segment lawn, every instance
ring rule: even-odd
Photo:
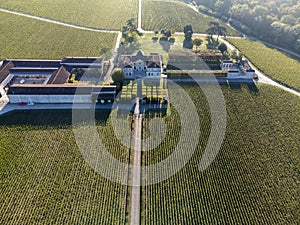
[[[0,199],[0,224],[124,224],[125,218],[126,196],[126,186],[111,182],[97,173],[86,163],[76,145],[71,125],[72,111],[45,111],[19,111],[4,115],[0,119],[1,142],[0,147],[0,188],[1,192]],[[110,111],[96,111],[96,122],[100,138],[112,154],[124,162],[128,162],[128,149],[121,145],[114,135],[110,120],[108,120]]]
[[[59,59],[65,56],[99,56],[106,51],[114,48],[116,38],[116,34],[92,32],[93,31],[86,31],[40,21],[15,15],[0,12],[0,23],[2,35],[0,37],[0,58],[29,58],[52,59]]]
[[[211,17],[203,15],[195,11],[188,6],[183,3],[179,2],[150,1],[143,1],[142,18],[142,25],[143,29],[155,31],[153,30],[169,29],[181,32],[186,24],[192,24],[194,32],[201,33],[206,33],[206,31],[209,27],[209,22],[212,21],[216,22],[217,20]],[[218,22],[223,26],[227,28],[227,35],[240,36],[240,34],[235,31],[222,22]]]
[[[69,23],[79,25],[90,27],[107,29],[120,30],[121,26],[126,23],[127,20],[131,18],[137,18],[138,10],[138,0],[113,0],[107,1],[91,0],[87,1],[69,0],[24,0],[20,1],[8,0],[9,1],[0,0],[1,7],[4,8],[39,16]]]
[[[169,51],[174,50],[179,50],[183,49],[183,45],[184,37],[183,35],[173,35],[169,40],[171,41],[160,41],[161,35],[149,34],[143,34],[142,36],[138,37],[138,38],[137,42],[133,45],[132,46],[131,44],[132,48],[120,48],[120,52],[131,52],[129,53],[135,52],[138,50],[142,50],[145,54],[156,53],[162,55],[164,65],[168,63],[169,55]],[[203,40],[203,41],[202,45],[197,49],[206,50],[207,48],[207,42],[206,37],[199,36],[197,35],[193,35],[193,39],[198,38]]]
[[[288,55],[278,50],[268,47],[260,42],[243,39],[238,39],[228,38],[226,39],[238,48],[250,61],[264,73],[271,78],[276,81],[285,85],[293,88],[300,91],[300,77],[299,73],[300,67],[300,60],[293,59]]]
[[[298,97],[271,86],[258,85],[259,92],[257,94],[254,86],[250,86],[251,92],[246,84],[236,84],[224,85],[222,88],[227,108],[227,128],[224,142],[217,157],[207,170],[200,172],[198,166],[208,139],[210,128],[210,115],[207,102],[203,94],[196,85],[184,84],[183,87],[193,100],[197,108],[200,121],[200,130],[201,136],[196,150],[190,162],[174,176],[167,180],[158,184],[147,186],[142,189],[142,224],[167,224],[297,224],[300,219],[299,197],[300,167],[300,157],[299,153],[300,145],[300,122],[299,118],[300,102]],[[178,142],[180,126],[179,117],[173,109],[171,116],[163,118],[168,128],[165,141],[158,147],[151,151],[143,152],[143,164],[154,164],[169,156]],[[149,133],[146,120],[144,127],[144,135]],[[156,146],[154,134],[153,141],[149,146]],[[158,134],[160,127],[152,128]]]

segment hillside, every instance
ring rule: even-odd
[[[192,24],[194,32],[199,33],[206,33],[209,26],[209,22],[217,22],[213,17],[205,16],[195,11],[188,6],[180,2],[151,1],[147,0],[148,1],[143,1],[143,15],[142,19],[143,23],[142,25],[143,29],[148,30],[152,30],[170,29],[174,31],[183,32],[183,29],[186,24]],[[227,35],[240,36],[240,34],[222,22],[222,26],[226,27],[227,31]]]
[[[223,1],[217,0],[194,0],[196,1],[187,0],[184,2],[195,3],[199,6],[200,11],[229,22],[235,27],[239,29],[246,34],[258,37],[264,40],[282,47],[288,48],[300,54],[300,1],[292,0],[287,0],[283,1],[279,0],[264,0],[260,1],[250,0],[245,1],[233,0],[227,0]]]
[[[45,22],[34,19],[24,17],[1,12],[0,13],[0,24],[2,33],[6,35],[0,35],[0,58],[29,58],[52,59],[58,59],[67,56],[98,56],[108,50],[113,49],[118,34],[106,33],[99,33],[91,31],[81,30],[73,28]]]
[[[0,0],[1,8],[11,9],[20,12],[24,12],[29,14],[52,19],[73,24],[96,28],[119,30],[126,21],[131,18],[137,18],[137,10],[138,0],[113,0],[107,1],[91,0],[87,1],[69,0],[34,0],[12,1]]]

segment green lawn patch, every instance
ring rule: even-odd
[[[161,35],[149,34],[144,34],[138,39],[139,47],[145,54],[156,53],[162,55],[164,65],[165,64],[167,64],[169,59],[169,52],[173,50],[182,50],[183,48],[184,35],[174,35],[168,40],[170,41],[161,40]],[[202,45],[197,49],[199,50],[207,50],[207,45],[206,47],[207,42],[206,37],[202,37],[197,35],[193,35],[193,39],[196,38],[202,39],[203,41]],[[196,50],[196,48],[193,49]]]

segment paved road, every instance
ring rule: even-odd
[[[139,9],[138,14],[138,28],[137,28],[139,32],[141,32],[145,33],[145,32],[142,28],[142,0],[139,0],[139,4],[138,11]]]
[[[130,222],[131,225],[139,225],[140,223],[140,217],[141,185],[141,153],[142,148],[141,145],[142,136],[141,138],[142,130],[142,116],[140,115],[139,104],[139,100],[137,97],[136,103],[135,114],[135,118],[134,125],[135,123],[134,140],[134,147],[133,152],[134,150],[134,156],[133,167],[131,172],[132,176],[132,184],[131,201]]]
[[[46,22],[60,25],[68,27],[76,28],[77,29],[90,31],[104,33],[118,33],[118,31],[112,30],[101,29],[95,28],[91,28],[83,26],[77,25],[72,24],[58,21],[41,17],[28,14],[11,10],[0,8],[0,11],[3,12],[12,14],[17,15],[34,19]]]
[[[118,51],[120,44],[122,36],[122,32],[119,32],[118,35],[115,47],[113,56],[112,57],[109,61],[110,62],[110,66],[104,78],[103,77],[103,81],[108,82],[113,82],[112,77],[111,79],[112,72],[115,66],[116,61],[117,63]]]
[[[248,60],[250,65],[255,71],[258,76],[258,82],[267,84],[272,85],[289,92],[300,97],[300,93],[299,92],[280,84],[276,82],[275,81],[268,77],[264,74],[257,68]],[[228,46],[231,51],[237,49],[232,44],[222,38],[219,39]]]

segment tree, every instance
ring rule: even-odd
[[[232,59],[237,60],[238,57],[237,52],[238,51],[233,51],[230,56]]]
[[[217,26],[217,41],[218,43],[219,36],[224,36],[225,38],[227,31],[227,29],[225,27],[221,26]]]
[[[167,39],[172,36],[172,34],[171,30],[166,30],[164,36],[165,34],[165,36]]]
[[[217,38],[216,43],[218,43],[219,36],[225,36],[227,31],[226,27],[220,26],[218,22],[213,22],[212,20],[209,24],[210,26],[207,30],[207,32],[210,36],[211,39],[214,44],[215,44],[213,39],[213,35],[217,35]]]
[[[193,47],[192,34],[193,36],[193,29],[191,24],[188,24],[184,26],[184,34],[185,38],[183,42],[183,47],[188,49],[192,49]]]
[[[123,38],[126,40],[127,39],[129,30],[128,26],[123,26],[121,30]]]
[[[226,50],[227,52],[227,45],[223,43],[221,43],[218,48],[222,53],[223,54]]]
[[[186,41],[190,41],[192,40],[193,30],[192,25],[190,24],[188,24],[184,26],[184,32]]]
[[[127,21],[127,25],[129,29],[129,30],[131,33],[136,32],[137,32],[137,27],[135,23],[135,19],[133,18],[132,18]]]
[[[162,29],[161,32],[162,35],[167,39],[172,36],[172,34],[171,30],[167,29]]]
[[[118,68],[114,69],[112,74],[112,78],[115,84],[119,84],[122,83],[125,77],[124,78],[124,73],[122,69],[121,68]]]
[[[197,38],[193,40],[193,45],[195,45],[198,50],[199,45],[200,47],[203,41],[200,39]]]

